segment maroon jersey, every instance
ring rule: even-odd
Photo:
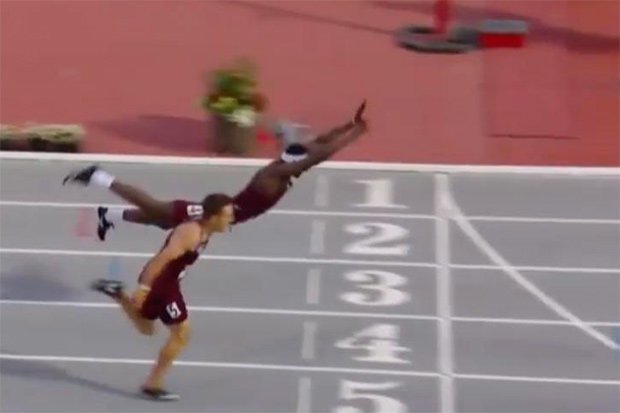
[[[234,223],[240,223],[256,217],[264,213],[276,205],[285,194],[291,184],[282,185],[273,193],[267,193],[263,190],[257,187],[255,182],[251,181],[240,193],[236,195],[233,201],[234,209]]]
[[[186,252],[181,256],[171,261],[163,268],[161,273],[152,284],[151,289],[140,310],[141,315],[148,319],[161,319],[163,323],[168,325],[182,322],[187,319],[188,313],[185,301],[180,288],[180,281],[185,274],[186,268],[192,265],[198,258],[201,251],[207,246],[208,240],[198,246],[195,250]],[[170,238],[169,234],[162,248],[166,246]]]
[[[186,268],[194,263],[198,258],[201,251],[205,248],[208,243],[208,240],[201,244],[194,251],[187,251],[181,256],[171,261],[162,269],[162,273],[158,276],[154,283],[155,284],[159,283],[166,284],[178,282],[184,276]],[[166,239],[162,249],[166,247],[172,234],[172,232]]]

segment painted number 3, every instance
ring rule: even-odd
[[[358,286],[361,288],[370,292],[366,294],[361,292],[349,292],[341,294],[340,298],[345,301],[353,304],[367,306],[391,306],[400,305],[410,301],[410,295],[396,288],[407,285],[407,279],[400,275],[389,272],[377,270],[360,270],[346,273],[344,277],[349,281],[357,283],[366,283]]]

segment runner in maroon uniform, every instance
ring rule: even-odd
[[[298,143],[289,145],[279,158],[257,171],[248,184],[234,199],[235,223],[241,223],[259,216],[277,204],[291,186],[293,180],[312,167],[326,160],[367,131],[367,124],[363,116],[366,104],[364,101],[358,108],[353,120],[330,131],[305,144]],[[95,165],[69,174],[63,182],[74,182],[86,185],[92,184],[109,188],[113,192],[139,208],[119,209],[98,208],[99,223],[97,233],[103,241],[107,232],[119,220],[136,223],[158,226],[163,229],[168,229],[202,214],[201,205],[192,201],[178,200],[169,202],[156,199],[139,188],[125,184]]]
[[[113,298],[118,302],[139,332],[151,336],[154,332],[154,321],[158,319],[169,328],[170,336],[161,350],[156,364],[142,387],[142,394],[158,400],[178,400],[178,396],[167,392],[163,387],[164,375],[178,356],[188,343],[189,328],[188,311],[180,286],[180,281],[183,277],[187,268],[196,261],[213,233],[227,231],[233,218],[232,198],[224,194],[213,194],[206,197],[202,204],[203,215],[193,221],[180,224],[169,235],[160,251],[148,261],[138,279],[139,286],[131,299],[124,291],[124,284],[115,280],[98,279],[92,284],[92,288]]]

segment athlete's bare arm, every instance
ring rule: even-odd
[[[283,178],[288,178],[292,176],[296,176],[325,161],[351,143],[356,140],[367,131],[368,127],[366,121],[361,117],[362,113],[358,109],[358,114],[356,114],[354,127],[346,133],[335,137],[321,144],[317,143],[308,146],[309,151],[308,156],[304,159],[296,162],[286,163],[278,163],[272,164],[265,169],[265,173],[270,176],[277,176]],[[365,104],[365,102],[362,106],[362,111]]]
[[[320,135],[314,139],[311,143],[326,144],[348,132],[349,132],[361,121],[363,113],[365,110],[366,105],[366,101],[362,101],[364,102],[359,106],[353,119],[345,124],[336,127],[332,129],[327,132]]]
[[[181,225],[174,230],[167,243],[145,266],[139,278],[142,286],[149,288],[162,271],[167,264],[173,260],[181,256],[188,251],[192,250],[200,243],[200,230],[197,224],[193,223],[187,223]]]

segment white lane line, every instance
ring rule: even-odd
[[[437,263],[425,262],[389,261],[371,260],[328,259],[297,257],[242,256],[232,255],[201,255],[200,260],[233,261],[266,262],[275,263],[325,264],[330,265],[362,265],[392,267],[437,268]],[[44,249],[9,248],[0,248],[0,254],[52,255],[73,256],[114,257],[139,258],[151,258],[154,252],[132,252],[110,251],[82,250]],[[620,274],[620,268],[596,268],[529,266],[513,266],[515,270],[522,271],[593,273],[609,273]],[[500,270],[504,270],[501,265],[451,264],[450,269]]]
[[[454,369],[453,365],[454,351],[452,324],[452,292],[450,268],[450,230],[448,202],[447,194],[448,184],[446,175],[435,175],[434,187],[435,195],[435,215],[439,217],[435,222],[435,249],[437,265],[437,277],[436,300],[439,327],[438,332],[438,370],[442,373],[440,391],[440,411],[447,413],[455,412],[454,379]]]
[[[502,318],[484,317],[452,317],[453,322],[472,323],[504,324],[533,325],[564,326],[568,326],[572,327],[573,325],[572,321],[562,320],[534,319]],[[593,327],[620,327],[620,321],[584,321],[584,323]]]
[[[306,290],[306,303],[313,305],[318,305],[320,301],[321,282],[321,278],[322,272],[320,268],[310,268],[307,275]]]
[[[422,315],[391,313],[340,312],[336,311],[295,310],[281,309],[259,308],[227,307],[202,306],[188,306],[190,311],[199,312],[252,314],[270,315],[280,315],[330,317],[392,319],[427,321],[436,321],[440,318],[433,315]],[[1,299],[0,305],[9,306],[34,306],[102,309],[115,309],[119,306],[115,303],[93,302],[68,302]],[[452,322],[475,323],[502,324],[535,325],[564,326],[573,326],[572,322],[564,320],[530,319],[506,318],[466,317],[452,317]],[[620,327],[620,321],[583,321],[589,325],[595,327]]]
[[[312,216],[354,217],[409,219],[431,220],[435,219],[434,215],[426,214],[411,214],[389,213],[363,212],[337,211],[323,211],[315,209],[309,210],[296,210],[274,209],[267,212],[267,214],[274,215],[289,215]],[[79,203],[28,201],[8,201],[4,200],[0,202],[0,206],[16,207],[59,208],[96,208],[102,205],[112,208],[127,208],[130,204],[90,203]]]
[[[382,375],[436,378],[438,374],[434,372],[403,370],[368,369],[356,368],[344,368],[324,366],[308,366],[273,364],[243,363],[198,361],[191,361],[179,360],[174,362],[174,366],[234,369],[265,370],[302,372],[317,372],[347,374],[359,374],[364,375],[373,374]],[[0,353],[0,359],[28,361],[69,362],[100,364],[116,364],[149,365],[153,364],[155,360],[149,359],[117,358],[93,357],[56,356],[46,355],[18,355],[14,354]]]
[[[329,204],[329,177],[325,174],[319,174],[317,177],[316,182],[314,202],[316,208],[327,208]]]
[[[468,216],[468,220],[476,222],[492,222],[515,223],[538,223],[561,224],[585,224],[598,225],[596,224],[605,225],[620,225],[620,219],[615,219],[577,218],[559,218],[551,217],[547,218],[539,217],[524,217],[502,216]]]
[[[581,379],[554,377],[519,376],[494,375],[478,374],[457,374],[454,376],[459,379],[472,380],[499,381],[524,382],[537,383],[569,384],[592,385],[603,385],[620,386],[620,380],[615,380]]]
[[[322,220],[315,219],[312,223],[311,235],[310,246],[310,254],[315,255],[322,255],[325,251],[325,247],[326,231],[327,225],[326,221]]]
[[[338,211],[298,210],[275,209],[268,211],[268,214],[275,215],[295,215],[318,216],[349,217],[357,217],[380,218],[432,220],[438,219],[435,215],[426,214],[390,213]],[[504,216],[482,216],[469,216],[468,219],[473,222],[500,222],[533,223],[574,224],[590,224],[613,225],[620,225],[620,219],[614,218],[605,219],[591,218],[569,218],[547,217],[526,217]],[[0,206],[14,207],[63,208],[95,208],[101,205],[107,206],[111,208],[125,208],[129,206],[128,204],[90,203],[79,203],[30,201],[8,200],[1,200]]]
[[[298,383],[298,396],[296,413],[311,413],[311,395],[312,383],[311,378],[307,377],[300,377]]]
[[[440,377],[439,373],[425,371],[342,368],[318,366],[305,366],[270,364],[219,362],[178,360],[174,362],[174,366],[232,369],[265,370],[278,371],[311,372],[370,375],[372,374],[392,376],[401,376],[431,378],[435,379]],[[463,374],[455,373],[455,378],[469,380],[510,381],[541,383],[600,385],[607,385],[616,386],[620,385],[620,380],[596,379],[584,379],[556,377],[516,376],[477,374]],[[153,365],[154,360],[150,359],[116,358],[39,355],[27,355],[0,353],[0,359],[22,361],[71,362],[76,363],[101,364]]]
[[[565,177],[576,179],[593,177],[617,179],[620,175],[620,167],[595,167],[533,166],[486,165],[456,164],[425,164],[381,162],[347,161],[326,161],[314,167],[319,170],[357,170],[367,173],[371,171],[420,173],[475,174],[493,174],[542,175]],[[48,161],[63,162],[118,163],[129,163],[145,165],[192,165],[201,168],[217,166],[234,166],[257,167],[264,166],[270,163],[272,159],[256,158],[235,158],[149,155],[100,154],[18,151],[0,151],[0,159],[8,159],[40,162],[44,160]]]
[[[395,319],[429,321],[434,321],[437,317],[430,315],[422,315],[383,313],[345,312],[333,311],[294,310],[280,309],[251,308],[231,307],[194,306],[189,306],[189,311],[202,312],[227,313],[254,314],[289,315],[295,315],[325,317],[341,317],[362,318],[385,319]],[[68,302],[46,301],[8,300],[0,300],[0,305],[24,305],[50,307],[98,308],[109,309],[115,309],[119,306],[114,303],[88,302]]]
[[[620,268],[598,268],[576,267],[561,267],[539,266],[513,266],[513,268],[521,272],[557,272],[568,273],[609,274],[617,273],[620,274]],[[460,264],[452,264],[449,266],[453,269],[462,269],[485,270],[500,270],[504,269],[498,265]]]
[[[310,360],[314,359],[315,355],[315,350],[317,327],[317,323],[313,321],[304,321],[303,326],[303,337],[302,344],[301,355],[304,360]]]
[[[325,264],[338,265],[362,265],[393,266],[431,268],[436,267],[435,263],[408,262],[365,260],[331,259],[308,258],[302,257],[278,257],[256,256],[214,255],[200,255],[201,260],[243,261],[279,263]],[[115,256],[119,257],[138,258],[149,258],[153,256],[153,252],[131,252],[111,251],[79,250],[43,249],[9,248],[0,248],[0,253],[9,254],[49,255],[111,257]]]
[[[590,326],[586,324],[578,317],[569,310],[539,288],[533,283],[525,277],[494,248],[478,231],[467,219],[450,193],[449,188],[447,194],[451,213],[451,217],[468,238],[493,262],[502,268],[503,272],[509,276],[512,280],[539,300],[560,317],[572,322],[574,326],[609,348],[616,350],[620,349],[620,345],[602,333]]]

